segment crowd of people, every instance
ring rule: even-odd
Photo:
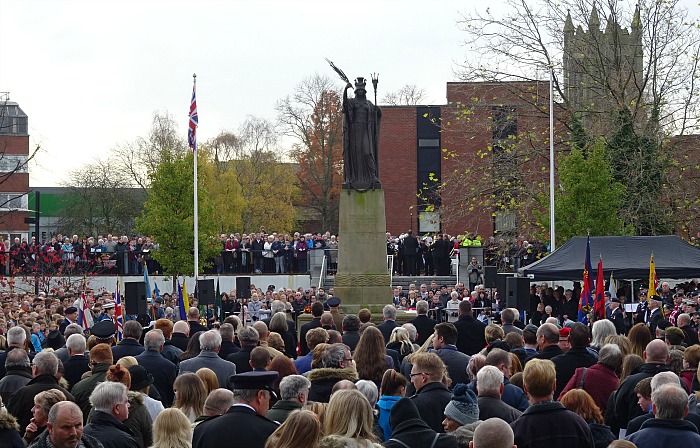
[[[118,329],[113,294],[85,292],[90,324],[86,326],[71,292],[59,291],[55,296],[0,293],[0,403],[0,446],[73,448],[80,447],[266,447],[469,447],[477,448],[544,447],[623,447],[700,446],[700,382],[698,378],[700,359],[697,322],[698,280],[676,285],[663,284],[658,291],[638,290],[639,305],[624,317],[618,296],[607,297],[607,317],[588,325],[577,321],[572,292],[564,290],[556,304],[549,296],[549,286],[533,284],[530,306],[556,308],[555,312],[523,318],[520,310],[508,307],[481,285],[411,285],[407,291],[397,287],[379,315],[366,308],[353,315],[341,312],[342,300],[331,291],[250,288],[250,299],[225,294],[220,311],[200,306],[194,297],[183,320],[170,295],[153,299],[150,319],[127,319]]]

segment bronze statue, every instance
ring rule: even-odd
[[[381,114],[381,110],[366,98],[366,82],[364,78],[358,77],[355,83],[355,98],[348,98],[348,89],[353,86],[349,83],[345,86],[343,97],[343,147],[345,188],[351,188],[357,190],[363,190],[381,188],[378,165],[378,143]]]
[[[343,95],[343,139],[344,181],[343,188],[361,191],[380,188],[378,151],[381,110],[366,98],[366,79],[361,77],[356,78],[354,89],[355,93],[354,98],[348,98],[348,89],[353,88],[344,72],[338,68],[330,61],[326,59],[332,67],[346,83]],[[376,80],[374,79],[376,95]]]

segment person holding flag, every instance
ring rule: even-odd
[[[587,243],[583,275],[583,282],[581,294],[579,301],[578,317],[578,321],[585,324],[588,324],[588,315],[593,305],[592,295],[593,285],[593,281],[591,277],[591,272],[592,270],[590,258],[590,234],[587,239]]]

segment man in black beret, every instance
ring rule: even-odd
[[[63,334],[67,326],[74,323],[79,323],[77,322],[78,316],[78,310],[75,306],[70,306],[65,309],[64,314],[64,320],[60,323],[59,328],[60,333]]]
[[[339,307],[341,303],[341,299],[337,296],[333,296],[326,301],[327,306],[328,304],[330,314],[333,316],[334,323],[337,329],[342,329],[342,323],[345,316],[344,314],[340,312]]]
[[[278,377],[278,372],[270,371],[253,371],[230,376],[230,385],[234,395],[234,405],[222,416],[200,423],[195,429],[193,437],[193,448],[205,448],[219,446],[226,446],[232,448],[263,448],[269,436],[277,429],[278,425],[265,417],[270,407],[270,400],[274,394],[272,386],[273,381]],[[232,438],[232,428],[245,428],[238,432]]]

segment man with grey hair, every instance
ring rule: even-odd
[[[516,308],[505,308],[501,313],[501,318],[503,322],[502,327],[505,336],[506,335],[512,332],[516,333],[522,336],[522,330],[514,325],[519,313]]]
[[[222,415],[226,413],[234,403],[234,396],[232,391],[223,388],[219,388],[210,392],[205,401],[202,415],[197,417],[194,422],[195,426],[203,422]]]
[[[510,424],[522,415],[522,412],[505,403],[501,399],[505,387],[503,372],[494,366],[486,365],[479,370],[477,374],[477,384],[479,416],[479,420],[486,420],[490,418],[499,418]]]
[[[251,351],[258,346],[259,338],[259,332],[253,327],[245,327],[238,333],[238,338],[241,344],[241,350],[228,356],[226,360],[235,364],[237,373],[244,373],[252,370],[249,363]]]
[[[652,397],[654,392],[663,386],[669,385],[681,388],[682,386],[679,377],[673,372],[661,372],[652,377],[651,384]],[[628,424],[626,435],[628,436],[638,431],[644,424],[647,420],[655,418],[653,413],[648,413],[632,419]],[[688,413],[683,419],[689,422],[700,428],[700,415],[692,413]]]
[[[515,448],[513,431],[509,424],[502,420],[497,418],[490,418],[478,425],[474,431],[473,439],[469,443],[469,448]]]
[[[69,357],[63,364],[64,368],[64,378],[68,381],[69,389],[80,380],[83,374],[90,370],[89,360],[87,356],[85,356],[86,346],[86,340],[82,334],[71,334],[66,341],[66,346]]]
[[[350,351],[348,347],[341,343],[336,343],[326,347],[321,358],[322,368],[314,369],[309,372],[308,377],[311,383],[308,397],[309,401],[328,402],[334,385],[341,380],[349,380],[355,382],[358,378],[357,373],[352,366],[352,359]]]
[[[309,393],[310,381],[305,377],[301,375],[289,375],[282,379],[280,383],[280,398],[267,413],[266,417],[281,424],[285,422],[289,415],[294,411],[302,408],[307,402]]]
[[[145,351],[136,357],[138,364],[145,368],[153,377],[153,385],[158,392],[165,407],[170,407],[174,399],[173,384],[178,374],[177,366],[161,355],[165,342],[165,338],[161,329],[152,329],[145,334],[144,341]]]
[[[30,361],[26,351],[23,349],[17,348],[8,352],[5,364],[7,373],[0,381],[0,395],[3,403],[7,403],[11,395],[16,391],[27,384],[32,378]]]
[[[106,448],[119,448],[123,447],[134,448],[139,448],[132,431],[123,423],[129,416],[128,388],[123,384],[118,382],[107,381],[97,385],[90,397],[93,410],[89,424],[85,426],[84,433],[95,438]]]
[[[678,316],[677,321],[677,326],[683,331],[685,336],[684,341],[687,345],[689,347],[693,345],[700,344],[698,333],[691,325],[691,318],[689,314],[683,313]]]
[[[130,320],[125,323],[123,327],[123,339],[116,345],[111,348],[113,355],[114,364],[123,357],[128,356],[137,356],[144,352],[144,347],[139,342],[142,335],[143,328],[139,322],[135,320]]]
[[[700,438],[697,427],[684,419],[688,412],[688,395],[680,386],[666,384],[653,391],[651,397],[654,417],[644,422],[639,431],[625,438],[629,441],[635,443],[638,448],[653,448],[669,446],[694,447],[700,446]]]
[[[537,342],[539,350],[537,354],[531,356],[525,359],[525,364],[532,359],[545,359],[549,360],[564,353],[564,352],[559,346],[559,330],[556,325],[549,323],[545,323],[539,327],[536,333]]]
[[[83,415],[81,409],[75,403],[68,401],[60,401],[51,407],[48,413],[47,425],[47,430],[43,431],[34,441],[30,446],[34,448],[44,448],[48,447],[63,448],[101,448],[102,444],[91,436],[83,433]]]
[[[230,323],[224,323],[220,326],[219,330],[222,340],[221,347],[218,354],[219,357],[224,360],[231,354],[238,352],[240,349],[234,342],[235,331],[234,326]]]
[[[200,354],[193,358],[179,362],[179,374],[186,372],[195,372],[201,368],[210,368],[216,375],[219,383],[219,387],[226,387],[229,377],[236,374],[237,366],[232,362],[221,359],[218,355],[221,345],[222,338],[220,334],[217,330],[210,330],[200,334],[199,339],[201,350]]]
[[[418,337],[417,329],[414,324],[410,323],[406,323],[401,326],[408,332],[409,338],[414,348],[414,351],[418,350],[421,347],[416,343],[417,335]]]
[[[416,304],[417,317],[409,322],[415,326],[417,332],[417,336],[411,339],[420,346],[433,334],[435,325],[439,322],[427,316],[429,305],[427,301],[423,300],[419,300]]]
[[[7,356],[13,349],[24,348],[27,333],[25,331],[21,326],[16,326],[8,329],[6,336],[6,340],[8,348],[5,352],[0,353],[0,379],[4,377],[6,373],[5,364]],[[33,354],[29,354],[31,360],[33,358]]]
[[[397,310],[394,305],[389,304],[383,307],[383,316],[384,322],[376,327],[381,331],[384,338],[386,345],[389,341],[393,329],[397,327],[396,321]]]
[[[231,382],[235,403],[224,415],[201,423],[194,429],[192,448],[208,448],[217,446],[255,448],[263,448],[270,435],[277,429],[278,425],[265,417],[269,409],[269,404],[274,392],[272,392],[272,383],[278,376],[277,372],[257,371],[231,376]],[[232,428],[245,428],[244,432],[238,430],[232,438]]]
[[[66,341],[71,335],[76,334],[83,335],[83,330],[81,326],[77,324],[71,324],[67,326],[63,335]],[[65,364],[69,357],[68,350],[66,346],[64,346],[55,351],[54,353],[61,362]],[[87,359],[88,354],[86,350],[85,355]]]
[[[75,401],[73,396],[65,389],[59,385],[56,375],[58,368],[58,360],[54,354],[50,352],[42,351],[36,355],[33,361],[32,372],[33,378],[24,386],[19,389],[12,395],[6,404],[7,409],[12,415],[16,417],[20,427],[20,432],[22,435],[33,416],[31,410],[34,406],[34,397],[39,393],[51,389],[57,389],[64,393],[68,400]]]

